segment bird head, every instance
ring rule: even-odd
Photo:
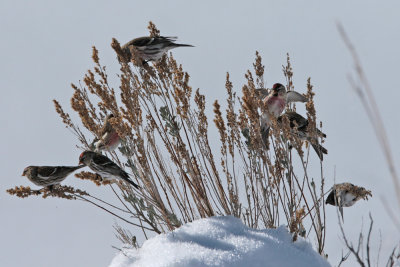
[[[276,96],[281,96],[286,93],[286,89],[285,86],[279,83],[275,83],[272,88],[272,92],[271,92],[273,96],[278,97]]]
[[[79,165],[85,164],[83,165],[88,165],[89,162],[93,156],[94,152],[90,151],[85,151],[81,153],[79,159]]]
[[[34,167],[35,166],[29,166],[25,168],[23,172],[22,176],[29,176],[32,171]]]

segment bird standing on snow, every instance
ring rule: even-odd
[[[100,131],[100,140],[98,140],[95,144],[96,152],[103,150],[110,152],[114,151],[118,146],[121,142],[121,139],[117,132],[112,126],[109,120],[115,116],[112,114],[110,114],[106,116],[102,129]]]
[[[135,57],[141,60],[143,64],[147,63],[149,61],[157,61],[169,50],[178,47],[193,47],[192,45],[184,44],[178,44],[174,43],[178,37],[166,37],[158,36],[156,37],[141,37],[134,39],[122,46],[122,50],[128,55],[129,55],[131,59]],[[136,54],[132,56],[132,52]]]
[[[308,130],[308,124],[309,124],[308,120],[296,112],[291,111],[289,112],[285,112],[283,115],[279,116],[277,120],[278,124],[282,125],[283,116],[287,117],[289,121],[289,125],[292,130],[292,133],[298,136],[301,140],[305,141],[309,141],[319,157],[322,162],[323,158],[323,154],[327,154],[329,152],[323,146],[319,144],[318,140],[318,136],[321,137],[326,137],[326,135],[317,128],[316,131],[317,136],[311,136]]]
[[[291,102],[307,102],[307,98],[301,94],[295,91],[286,91],[285,86],[279,83],[275,83],[270,91],[264,88],[258,89],[257,90],[259,94],[263,99],[263,104],[265,105],[266,111],[261,114],[261,131],[264,143],[267,145],[268,141],[267,142],[270,126],[271,128],[271,115],[277,118],[284,110],[286,105]]]
[[[335,184],[332,188],[330,193],[326,199],[326,204],[328,204],[339,207],[339,210],[343,220],[343,207],[349,207],[355,204],[358,200],[363,199],[368,200],[368,196],[372,196],[371,191],[367,190],[362,187],[356,186],[350,183],[342,183],[340,184]]]
[[[58,184],[64,180],[67,176],[76,170],[85,166],[81,165],[79,166],[29,166],[24,169],[22,176],[25,176],[33,183],[38,186],[48,187],[52,190],[52,186]]]
[[[125,181],[129,183],[136,188],[140,187],[130,179],[129,175],[116,164],[107,157],[101,154],[95,152],[89,151],[84,151],[79,158],[79,164],[83,164],[87,166],[92,170],[99,175],[104,179],[120,179]]]

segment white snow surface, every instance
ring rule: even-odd
[[[256,267],[260,266],[267,267],[287,267],[291,266],[304,267],[330,266],[328,262],[319,255],[312,247],[310,243],[300,237],[297,242],[292,242],[290,234],[284,226],[274,229],[257,230],[249,228],[238,219],[232,216],[221,216],[202,219],[184,225],[172,232],[159,235],[146,241],[140,249],[125,249],[112,260],[110,267],[151,267],[172,266],[176,267],[187,266],[193,267],[202,266]]]

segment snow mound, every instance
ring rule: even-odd
[[[170,233],[159,235],[146,241],[140,249],[125,249],[112,260],[110,267],[131,267],[186,266],[194,267],[201,266],[241,266],[253,267],[262,266],[275,267],[304,266],[309,267],[330,266],[327,261],[314,251],[311,245],[304,238],[293,243],[291,237],[286,228],[282,226],[277,229],[254,230],[244,225],[241,220],[231,216],[225,216],[202,219],[189,223]]]

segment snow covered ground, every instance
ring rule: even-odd
[[[148,267],[163,266],[188,266],[192,267],[201,266],[227,266],[231,267],[238,266],[254,267],[261,266],[275,267],[303,266],[307,267],[330,266],[328,262],[315,252],[310,243],[301,238],[293,243],[287,229],[283,226],[276,229],[255,230],[246,226],[237,218],[230,216],[223,217],[213,217],[189,223],[170,233],[159,235],[146,241],[140,249],[125,249],[112,260],[110,267],[129,267],[144,266]]]

